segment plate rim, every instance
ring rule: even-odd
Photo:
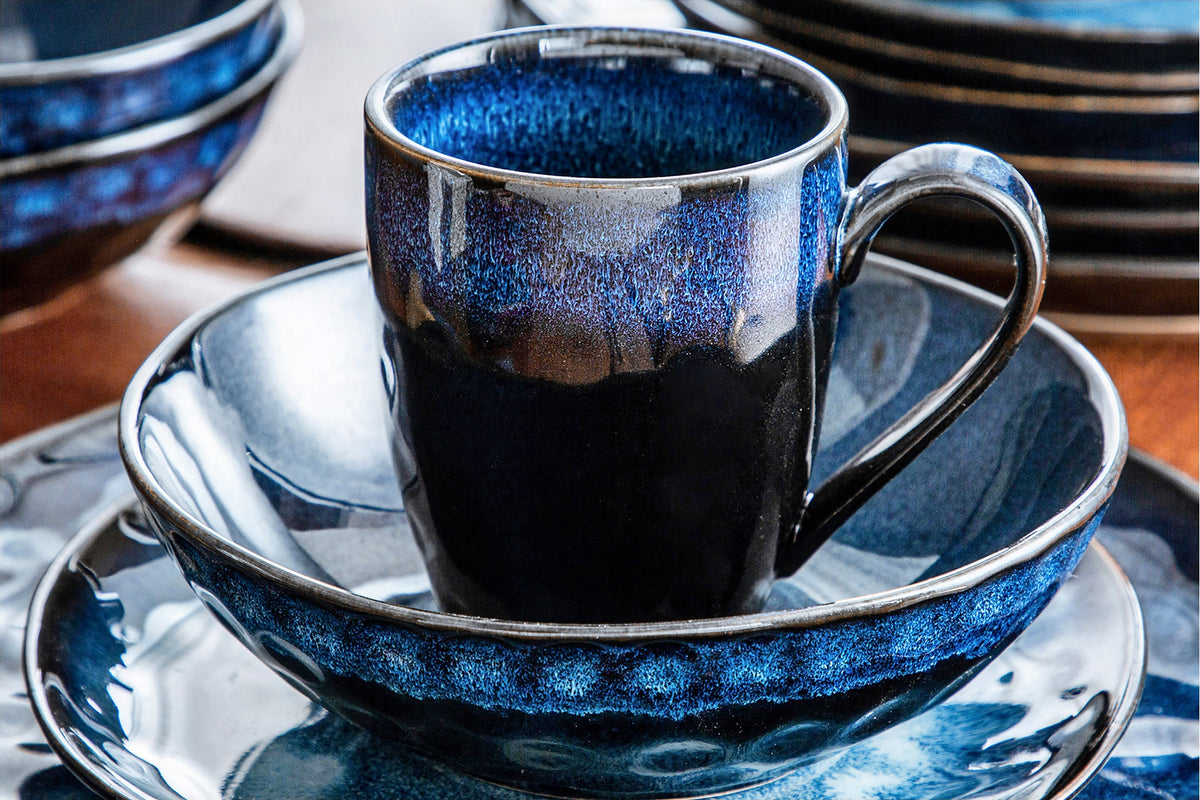
[[[84,556],[89,545],[116,524],[123,514],[137,507],[137,501],[124,498],[95,513],[68,541],[47,567],[39,580],[30,602],[23,639],[22,671],[30,704],[37,722],[51,748],[71,773],[91,789],[118,800],[179,800],[168,795],[149,794],[124,781],[92,760],[56,722],[48,700],[45,681],[35,679],[40,673],[38,657],[47,603],[65,570]],[[1119,697],[1110,709],[1109,718],[1098,741],[1091,741],[1079,759],[1073,762],[1071,771],[1050,786],[1040,800],[1067,800],[1079,793],[1102,768],[1123,736],[1137,710],[1144,685],[1148,652],[1144,619],[1136,592],[1120,564],[1100,542],[1092,541],[1084,554],[1102,565],[1103,581],[1112,581],[1111,589],[1120,595],[1125,621],[1134,632],[1125,660],[1124,683],[1118,688]],[[242,646],[230,636],[227,646]],[[183,583],[185,578],[176,572],[176,577]],[[168,558],[165,546],[161,558]]]

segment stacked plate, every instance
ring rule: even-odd
[[[302,25],[294,0],[204,0],[164,4],[125,0],[8,0],[0,16],[0,315],[40,303],[138,249],[154,234],[182,233],[181,220],[190,221],[198,204],[237,159],[257,127],[268,93],[296,55]]]
[[[965,141],[1003,154],[1030,180],[1045,208],[1052,246],[1045,309],[1086,315],[1115,328],[1196,315],[1198,301],[1198,89],[1200,4],[1188,1],[1034,0],[1002,2],[958,2],[951,0],[825,0],[816,3],[775,0],[675,0],[691,25],[763,42],[795,54],[826,72],[846,94],[851,110],[851,164],[860,177],[886,157],[918,143],[942,140]],[[946,271],[1003,293],[1012,282],[1007,237],[981,210],[956,202],[925,202],[892,220],[877,241],[876,249]]]

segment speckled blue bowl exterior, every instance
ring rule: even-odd
[[[962,685],[1036,618],[1080,559],[1099,520],[1098,515],[1043,556],[960,594],[894,612],[809,627],[767,624],[763,631],[600,644],[574,633],[549,641],[524,642],[519,637],[473,636],[350,613],[239,570],[158,516],[155,528],[200,598],[245,645],[307,695],[352,721],[468,773],[512,787],[555,795],[640,797],[697,796],[749,786],[781,776],[829,752],[908,719]]]
[[[233,165],[256,132],[269,94],[295,56],[303,25],[293,2],[273,5],[272,10],[283,14],[285,31],[274,39],[269,59],[252,75],[228,93],[191,113],[105,138],[0,161],[0,294],[0,314],[44,301],[142,247],[172,214],[198,205]]]
[[[795,578],[777,582],[765,613],[729,618],[630,626],[533,624],[444,614],[375,601],[285,569],[233,541],[250,532],[239,526],[222,535],[224,479],[194,483],[205,470],[202,454],[192,464],[188,441],[198,431],[212,429],[230,453],[249,459],[260,501],[297,536],[328,536],[326,567],[387,561],[362,546],[336,544],[369,529],[399,558],[389,531],[410,526],[398,503],[382,420],[363,413],[378,375],[370,351],[383,326],[370,317],[371,290],[363,262],[353,260],[254,292],[175,334],[135,377],[121,414],[122,452],[154,528],[205,605],[250,649],[298,688],[339,714],[475,776],[524,789],[571,796],[699,796],[771,780],[835,748],[896,724],[944,697],[978,670],[1038,614],[1076,565],[1100,519],[1124,459],[1125,427],[1113,385],[1082,348],[1044,322],[1035,326],[1001,378],[935,443],[857,513]],[[843,294],[824,444],[813,471],[820,478],[941,381],[942,365],[959,362],[987,329],[999,300],[910,268],[873,264]],[[308,349],[285,357],[266,343],[291,341],[312,330],[340,332],[327,356]],[[809,567],[851,584],[822,603],[805,594]],[[878,559],[893,576],[875,590],[853,581]],[[176,401],[187,396],[213,398],[212,412]],[[399,570],[422,570],[410,541],[412,564]]]
[[[37,152],[105,136],[192,111],[221,96],[259,69],[271,54],[281,34],[284,16],[277,5],[255,0],[256,13],[251,17],[235,8],[222,15],[232,23],[221,28],[218,35],[201,38],[191,50],[169,54],[145,64],[133,57],[130,68],[89,70],[84,56],[71,59],[80,66],[73,70],[38,72],[39,64],[0,64],[0,156],[9,157]],[[149,3],[113,3],[112,14],[157,13]],[[93,59],[99,62],[111,56],[97,53]],[[205,21],[209,27],[219,25],[220,19]],[[162,48],[157,39],[146,44]],[[185,37],[186,30],[172,36]]]
[[[7,255],[76,231],[111,226],[121,226],[162,215],[186,203],[202,198],[232,165],[257,128],[266,98],[262,97],[212,125],[154,149],[102,161],[50,169],[0,182],[0,211],[6,223],[0,231],[0,250]]]

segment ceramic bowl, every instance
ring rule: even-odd
[[[283,13],[273,0],[202,0],[164,4],[127,0],[68,0],[50,3],[27,0],[11,0],[0,13],[0,102],[5,110],[0,119],[0,157],[9,158],[98,138],[195,110],[225,94],[258,70],[270,55],[282,31]]]
[[[878,32],[872,33],[856,29],[857,18],[841,20],[826,18],[827,7],[812,11],[806,6],[775,7],[752,0],[719,0],[721,6],[769,31],[822,55],[850,60],[877,73],[917,80],[934,80],[944,84],[1005,91],[1042,91],[1050,93],[1102,93],[1151,94],[1196,91],[1200,84],[1194,63],[1191,69],[1177,65],[1159,70],[1127,71],[1111,64],[1101,69],[1044,64],[1038,60],[1045,50],[1036,47],[1014,57],[999,57],[964,51],[963,35],[935,44],[901,39]],[[909,3],[909,13],[936,13],[936,9]],[[981,12],[986,6],[994,12],[1005,3],[973,3]],[[1185,8],[1187,3],[1167,3],[1169,8]],[[976,23],[969,28],[977,34],[982,24]],[[1080,6],[1096,10],[1096,4],[1076,4]],[[980,18],[996,24],[994,20],[981,13]]]
[[[431,606],[427,577],[403,513],[391,457],[379,357],[382,332],[364,257],[359,255],[268,283],[186,323],[162,344],[135,376],[123,401],[119,422],[122,457],[152,525],[203,603],[255,654],[300,690],[338,714],[463,771],[499,784],[560,796],[699,796],[760,783],[915,715],[967,681],[1038,615],[1083,554],[1119,475],[1126,451],[1125,417],[1111,380],[1081,345],[1039,319],[1000,378],[942,437],[864,507],[794,577],[776,583],[766,611],[755,615],[650,624],[570,625],[497,620],[440,613]],[[816,473],[822,479],[927,392],[989,332],[1001,299],[899,262],[875,257],[843,298]]]
[[[184,227],[163,225],[171,216],[188,218],[238,158],[256,130],[270,92],[295,57],[302,33],[302,23],[295,0],[281,0],[277,6],[283,17],[283,31],[266,62],[247,79],[216,100],[185,114],[114,135],[0,161],[0,293],[0,313],[7,313],[49,299],[71,285],[120,260],[145,244],[160,229],[176,233]]]

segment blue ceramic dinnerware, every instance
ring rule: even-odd
[[[268,59],[253,75],[219,98],[187,114],[103,138],[33,154],[0,160],[0,312],[7,313],[48,299],[74,283],[110,265],[142,246],[174,214],[189,214],[235,162],[255,132],[269,94],[297,54],[303,23],[293,0],[279,2],[284,31]]]
[[[967,142],[1005,155],[1102,161],[1131,160],[1192,166],[1200,154],[1195,133],[1200,115],[1200,100],[1194,90],[1159,94],[1095,94],[1080,88],[1064,94],[1026,89],[1014,91],[958,85],[927,74],[892,75],[844,52],[819,54],[806,45],[726,7],[721,0],[675,0],[694,25],[711,30],[745,36],[795,54],[828,74],[843,91],[853,112],[857,135],[894,142],[917,142],[944,139]]]
[[[1055,94],[1077,93],[1152,94],[1195,92],[1200,85],[1195,67],[1158,70],[1130,71],[1111,65],[1102,69],[1070,67],[1039,63],[1043,49],[1033,49],[1016,59],[989,56],[963,51],[962,37],[937,44],[910,42],[884,34],[859,31],[849,19],[839,25],[823,18],[819,10],[810,14],[811,5],[795,4],[786,9],[772,8],[752,0],[721,0],[720,5],[728,10],[730,20],[741,14],[748,26],[759,25],[765,35],[777,35],[821,55],[853,63],[884,75],[983,89],[1044,92]],[[1188,3],[1167,3],[1185,9]],[[1085,6],[1084,2],[1072,2],[1064,5]],[[982,7],[986,2],[967,4]]]
[[[48,568],[30,605],[24,663],[32,705],[54,751],[80,780],[104,794],[139,800],[224,797],[240,800],[413,800],[424,797],[463,800],[528,800],[530,795],[477,780],[395,747],[312,705],[235,642],[205,610],[135,511],[96,513]],[[1114,561],[1098,547],[1092,548],[1043,614],[1000,656],[943,704],[916,718],[820,760],[780,780],[730,796],[738,800],[908,800],[915,796],[1066,800],[1092,779],[1126,726],[1137,701],[1145,658],[1137,598]],[[19,796],[31,799],[39,788],[59,800],[75,800],[91,794],[59,765],[27,776]],[[1151,786],[1154,775],[1143,770],[1137,778]],[[37,740],[31,730],[21,740]]]
[[[366,213],[372,273],[385,318],[386,383],[396,426],[393,441],[406,504],[442,610],[483,616],[552,622],[620,623],[721,616],[759,611],[776,576],[793,572],[845,519],[966,408],[1003,367],[1036,312],[1045,272],[1044,220],[1027,184],[1007,163],[979,149],[946,143],[915,148],[878,167],[855,188],[846,187],[846,106],[835,85],[809,65],[751,42],[696,32],[554,26],[506,32],[438,50],[384,74],[366,95]],[[1017,251],[1015,287],[993,334],[952,378],[822,484],[809,483],[841,289],[851,283],[875,232],[893,213],[919,198],[944,195],[972,200],[999,218]]]
[[[1045,66],[1104,72],[1148,73],[1196,70],[1198,63],[1196,17],[1197,3],[1193,0],[1130,0],[1124,3],[1101,0],[1069,0],[1062,2],[1021,0],[1011,3],[971,2],[953,3],[894,0],[718,0],[723,5],[741,9],[757,6],[779,13],[820,20],[842,28],[948,51],[1041,64]],[[1010,14],[996,13],[1002,5],[1021,12]]]
[[[428,608],[429,583],[403,511],[389,445],[378,358],[383,330],[362,256],[274,281],[191,321],[166,340],[132,382],[119,418],[122,456],[155,530],[204,604],[258,657],[322,706],[459,770],[501,784],[557,794],[700,795],[764,782],[912,716],[964,683],[1035,619],[1080,560],[1118,476],[1127,446],[1123,413],[1111,381],[1081,346],[1047,323],[1037,322],[1001,377],[947,432],[858,512],[793,578],[776,584],[764,613],[727,618],[626,625],[528,623],[447,614]],[[922,271],[871,257],[862,277],[844,296],[815,476],[824,477],[932,389],[985,337],[1000,300]]]
[[[197,2],[149,3],[138,0],[9,0],[0,11],[0,157],[8,158],[99,138],[193,111],[227,93],[259,69],[271,54],[283,28],[283,12],[273,0],[201,0]]]
[[[113,516],[131,492],[117,452],[116,407],[109,407],[7,443],[0,450],[0,652],[16,656],[25,636],[32,670],[28,697],[17,657],[0,659],[0,711],[6,723],[0,749],[0,800],[94,800],[94,793],[71,773],[115,788],[117,796],[156,800],[199,797],[391,800],[434,796],[494,800],[522,795],[471,778],[394,747],[327,713],[281,681],[209,615],[135,515]],[[1130,663],[1137,640],[1126,611],[1107,611],[1121,583],[1112,569],[1106,586],[1094,583],[1096,554],[1086,557],[1043,614],[1002,654],[951,698],[928,712],[741,796],[740,800],[909,800],[918,789],[923,797],[993,797],[1196,800],[1200,729],[1197,725],[1198,637],[1196,558],[1198,517],[1196,481],[1132,450],[1096,536],[1128,573],[1145,617],[1148,651],[1147,683],[1133,720],[1122,736],[1125,701],[1136,688],[1137,674],[1113,669]],[[52,671],[39,668],[65,653],[61,633],[79,629],[83,604],[55,605],[61,612],[45,612],[67,582],[82,573],[101,575],[106,624],[83,625],[99,639],[66,648],[75,654],[110,640],[122,657],[105,676],[73,669]],[[79,542],[48,570],[63,545],[84,528],[98,532],[88,543]],[[1117,738],[1117,748],[1080,794],[1075,793]],[[160,781],[172,790],[156,797],[149,789]],[[27,611],[44,619],[40,627],[27,623]],[[118,715],[99,713],[108,702],[118,706]],[[39,600],[29,602],[44,572]],[[39,704],[45,735],[31,705]]]

